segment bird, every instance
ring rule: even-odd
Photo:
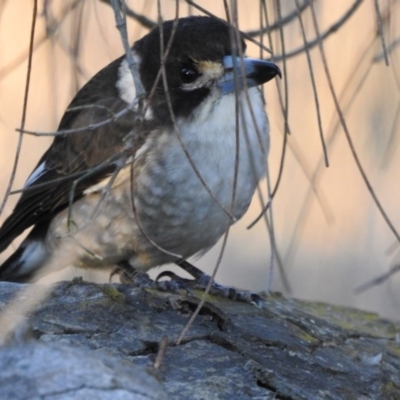
[[[124,55],[101,70],[78,91],[62,118],[52,143],[26,181],[20,198],[12,212],[0,228],[0,253],[29,228],[33,228],[15,251],[0,267],[0,280],[16,282],[34,281],[44,275],[71,265],[75,267],[122,272],[128,276],[147,276],[147,271],[155,267],[174,262],[198,279],[202,274],[186,259],[206,253],[247,210],[260,179],[264,176],[269,145],[269,125],[261,85],[282,74],[273,61],[245,57],[246,45],[243,39],[235,40],[235,30],[226,22],[207,16],[191,16],[164,22],[135,42],[131,49],[131,59]]]

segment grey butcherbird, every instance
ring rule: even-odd
[[[128,275],[174,261],[198,277],[196,270],[184,260],[194,255],[204,253],[214,245],[234,221],[242,217],[249,205],[257,184],[265,170],[269,139],[269,127],[263,98],[258,86],[281,74],[279,68],[272,62],[232,56],[232,29],[222,22],[208,17],[180,18],[175,28],[173,20],[162,24],[162,33],[156,28],[133,45],[133,56],[139,67],[139,77],[145,92],[145,99],[141,104],[144,116],[140,119],[134,81],[125,56],[117,59],[98,73],[79,91],[61,120],[58,131],[77,130],[57,136],[28,179],[19,202],[0,230],[0,251],[5,250],[13,240],[29,227],[33,228],[21,245],[0,267],[0,280],[25,281],[69,265],[99,269],[120,267]],[[165,63],[165,79],[159,74],[162,52],[170,46]],[[245,44],[241,42],[236,50],[237,55],[245,52]],[[232,196],[235,178],[237,188]]]

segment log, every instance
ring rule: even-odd
[[[0,349],[0,399],[44,399],[48,400],[75,399],[262,399],[400,399],[400,324],[379,318],[376,314],[327,304],[289,299],[275,293],[267,296],[263,307],[210,296],[183,341],[177,346],[176,341],[199,302],[199,298],[192,295],[143,290],[119,284],[96,284],[77,280],[55,284],[45,298],[31,310],[23,327],[7,338]],[[29,289],[30,293],[44,293],[49,289],[45,286],[0,282],[0,309],[6,309],[18,292]],[[169,342],[158,369],[154,367],[160,343],[165,336]],[[19,302],[30,301],[26,296],[20,296]]]

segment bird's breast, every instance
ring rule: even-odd
[[[235,98],[234,94],[204,104],[190,119],[178,122],[178,131],[158,132],[150,138],[151,142],[136,161],[135,188],[135,206],[138,217],[147,232],[151,232],[153,240],[162,246],[182,252],[183,247],[193,253],[212,246],[233,222],[241,217],[248,208],[258,182],[265,170],[266,157],[268,146],[268,123],[260,93],[257,88],[249,90],[252,110],[243,98],[239,110],[239,117],[235,119]],[[194,245],[188,245],[186,241],[191,241]]]

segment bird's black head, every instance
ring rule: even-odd
[[[197,105],[208,95],[210,90],[209,85],[195,85],[203,72],[201,63],[207,62],[220,64],[224,56],[231,54],[231,41],[229,27],[220,21],[207,17],[190,17],[179,19],[174,29],[174,21],[167,21],[162,26],[155,29],[134,44],[134,50],[141,59],[140,68],[140,74],[145,90],[149,95],[160,69],[162,53],[161,44],[161,36],[163,40],[163,47],[164,53],[172,36],[171,46],[165,63],[165,67],[169,96],[175,117],[188,116]],[[163,81],[161,77],[157,84],[154,98],[150,100],[152,108],[156,108],[154,114],[161,118],[164,122],[171,119],[165,101],[166,95]],[[241,43],[244,51],[244,42]]]
[[[225,80],[227,70],[232,71],[231,54],[235,36],[230,26],[214,18],[196,16],[184,18],[165,22],[135,43],[133,49],[140,61],[140,74],[142,82],[147,94],[151,92],[160,70],[162,54],[170,46],[165,66],[168,94],[174,114],[177,118],[182,117],[189,117],[194,109],[204,100],[217,85]],[[165,87],[162,77],[159,78],[153,97],[149,100],[154,115],[165,123],[172,119],[166,101]],[[274,64],[270,63],[275,68],[269,67],[269,78],[263,78],[250,86],[263,83],[280,73],[278,68]],[[244,54],[246,46],[242,38],[236,46],[241,46],[235,51],[236,55]],[[233,87],[231,81],[230,86],[225,83],[222,92],[228,87]],[[256,69],[252,68],[251,74],[258,75]],[[226,67],[226,58],[231,65]],[[163,46],[160,45],[162,39]]]

